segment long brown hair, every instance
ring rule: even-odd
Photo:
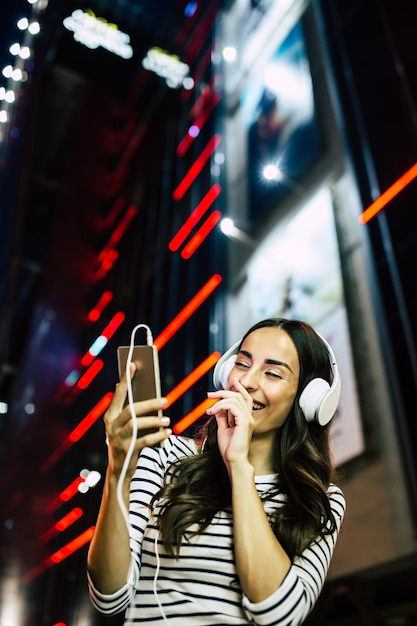
[[[276,489],[268,492],[263,499],[270,499],[278,492],[286,494],[285,503],[277,509],[270,521],[273,531],[290,558],[298,554],[317,537],[332,533],[335,528],[335,521],[331,510],[327,492],[329,485],[334,480],[334,468],[328,442],[328,428],[306,420],[299,406],[298,400],[301,393],[310,380],[317,377],[323,378],[331,384],[332,376],[328,351],[324,343],[311,326],[302,321],[274,318],[261,321],[249,329],[241,341],[257,329],[268,327],[278,327],[288,333],[296,347],[300,364],[300,374],[297,394],[289,415],[282,427],[277,431],[273,451],[273,468],[278,474]],[[151,506],[159,499],[161,505],[158,520],[165,548],[172,555],[178,556],[181,542],[185,531],[196,523],[197,527],[194,534],[202,533],[218,511],[231,509],[231,489],[229,477],[217,444],[217,423],[214,417],[208,420],[199,435],[206,440],[201,454],[183,458],[170,467],[168,480],[152,501]]]

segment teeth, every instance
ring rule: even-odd
[[[252,410],[259,410],[263,408],[264,408],[265,405],[259,403],[255,403],[254,401],[252,408],[254,409]]]

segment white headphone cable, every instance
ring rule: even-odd
[[[129,350],[126,363],[126,373],[128,397],[129,406],[132,420],[132,435],[130,443],[124,462],[118,481],[117,488],[117,497],[119,505],[125,520],[130,538],[130,530],[129,515],[123,497],[123,485],[126,475],[128,466],[130,462],[137,439],[137,419],[134,408],[132,386],[130,371],[130,366],[132,362],[132,357],[134,346],[134,341],[136,333],[141,327],[146,329],[147,342],[148,346],[153,344],[153,338],[150,328],[144,324],[139,324],[132,330]]]
[[[157,581],[159,573],[160,567],[160,558],[158,548],[159,531],[158,529],[155,536],[154,545],[156,561],[156,566],[154,578],[153,583],[153,592],[160,611],[162,617],[165,623],[168,623],[168,620],[166,616],[162,605],[159,599],[157,589]]]

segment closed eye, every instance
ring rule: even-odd
[[[276,379],[281,379],[282,377],[281,375],[276,372],[270,371],[266,371],[265,374],[270,377]]]
[[[250,363],[242,361],[235,361],[235,367],[246,370],[250,369],[251,365]],[[271,378],[272,379],[282,379],[283,377],[278,373],[274,371],[268,370],[264,372],[266,376]]]
[[[239,367],[243,368],[248,369],[250,368],[250,364],[245,362],[240,361],[236,361],[235,364],[236,367]]]

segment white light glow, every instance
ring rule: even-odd
[[[12,55],[17,56],[20,52],[20,45],[19,43],[15,43],[10,46],[9,50]]]
[[[91,471],[87,469],[83,469],[80,473],[80,477],[84,478],[84,482],[80,483],[78,487],[78,491],[83,494],[88,492],[89,489],[94,487],[101,479],[101,475],[98,471],[94,470]]]
[[[269,164],[264,167],[263,171],[263,175],[265,179],[270,180],[280,180],[281,178],[281,173],[279,169],[276,165],[272,164]]]
[[[10,90],[9,90],[5,93],[4,100],[9,103],[13,103],[15,100],[15,95],[14,91]]]
[[[97,356],[105,346],[106,345],[108,341],[106,337],[102,335],[100,335],[94,342],[91,346],[89,350],[89,351],[92,356]]]
[[[146,56],[142,61],[142,66],[146,69],[153,72],[164,79],[169,87],[174,88],[178,88],[182,86],[189,72],[189,66],[181,61],[177,55],[173,55],[162,49],[154,46],[153,48],[149,49]]]
[[[101,474],[97,471],[94,470],[90,471],[85,481],[89,486],[91,488],[95,486],[100,480],[101,478]]]
[[[13,73],[13,67],[10,65],[8,65],[3,68],[2,73],[6,78],[11,78]]]
[[[130,36],[119,30],[117,25],[108,23],[105,19],[96,17],[92,11],[85,12],[78,8],[68,17],[63,20],[64,27],[73,32],[74,40],[82,44],[91,49],[102,47],[111,52],[125,59],[130,59],[133,55],[133,49],[130,43]]]
[[[27,59],[30,57],[31,53],[30,49],[28,46],[24,46],[20,49],[19,56],[23,59]]]
[[[13,69],[12,78],[13,80],[17,81],[21,81],[23,77],[22,69],[18,68],[14,70]]]
[[[8,566],[2,575],[3,583],[0,592],[0,626],[8,626],[23,623],[24,607],[25,597],[22,593],[21,572],[17,562]]]
[[[233,232],[235,227],[234,226],[233,220],[229,218],[223,218],[220,223],[220,227],[222,231],[225,235],[231,235]]]
[[[236,59],[237,55],[237,49],[232,46],[226,46],[223,50],[223,57],[225,61],[229,63],[233,63]]]
[[[24,30],[28,28],[29,24],[29,22],[27,18],[22,18],[17,22],[17,26],[20,30]]]
[[[32,22],[28,27],[28,31],[33,35],[35,35],[39,33],[40,31],[40,24],[37,22]]]

